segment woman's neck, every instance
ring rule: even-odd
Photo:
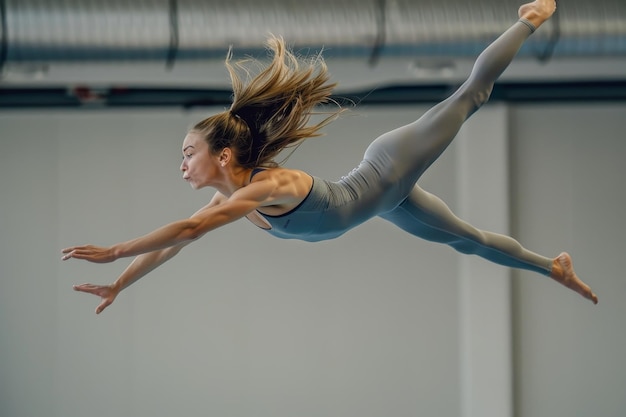
[[[223,180],[214,186],[220,193],[228,197],[230,197],[233,193],[249,184],[252,171],[252,169],[240,167],[232,168],[225,167],[224,170]]]

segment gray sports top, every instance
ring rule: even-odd
[[[331,181],[312,176],[313,182],[311,189],[305,199],[296,207],[284,215],[274,216],[260,213],[272,227],[266,231],[274,236],[285,239],[298,239],[312,242],[336,238],[352,228],[377,215],[385,204],[380,193],[380,180],[371,162],[364,160],[360,165],[338,181]],[[399,203],[397,196],[395,206]]]

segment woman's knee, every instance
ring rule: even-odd
[[[493,89],[493,85],[485,86],[481,87],[475,86],[470,83],[468,83],[460,88],[457,94],[459,99],[471,103],[472,108],[471,113],[475,112],[477,110],[483,105],[488,102],[491,95]]]
[[[483,232],[478,230],[470,230],[465,232],[464,236],[458,236],[456,239],[449,242],[447,244],[459,252],[465,254],[478,254],[483,247],[487,245],[486,238]]]

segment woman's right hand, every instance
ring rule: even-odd
[[[102,301],[95,310],[96,314],[99,314],[110,305],[111,305],[117,296],[119,292],[113,285],[104,285],[84,284],[76,285],[72,288],[76,291],[83,292],[95,295],[100,297]]]

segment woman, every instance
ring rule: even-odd
[[[63,249],[63,260],[74,258],[97,262],[109,262],[122,257],[137,257],[112,285],[79,284],[75,290],[94,294],[103,298],[95,313],[100,313],[113,302],[119,292],[176,254],[186,245],[214,229],[244,217],[276,237],[316,241],[335,238],[372,217],[378,216],[421,238],[447,244],[464,253],[475,254],[498,264],[542,273],[597,303],[597,296],[574,273],[570,256],[564,252],[552,260],[529,251],[512,238],[479,230],[457,218],[441,200],[421,189],[415,183],[451,142],[466,119],[487,101],[495,81],[512,60],[523,43],[556,9],[555,0],[537,0],[520,7],[518,20],[480,55],[468,80],[450,97],[432,108],[417,121],[389,132],[376,139],[367,149],[360,165],[339,181],[332,182],[313,177],[302,171],[282,168],[273,160],[281,151],[318,134],[319,130],[334,119],[341,110],[333,113],[316,125],[307,125],[314,107],[329,100],[333,88],[322,58],[305,63],[286,50],[282,40],[273,38],[268,43],[274,54],[273,61],[247,84],[242,81],[237,71],[242,64],[232,65],[229,57],[226,62],[232,81],[234,99],[230,109],[201,121],[186,135],[183,145],[182,177],[195,189],[211,186],[218,190],[209,203],[189,218],[168,224],[142,237],[108,247],[78,246]]]

